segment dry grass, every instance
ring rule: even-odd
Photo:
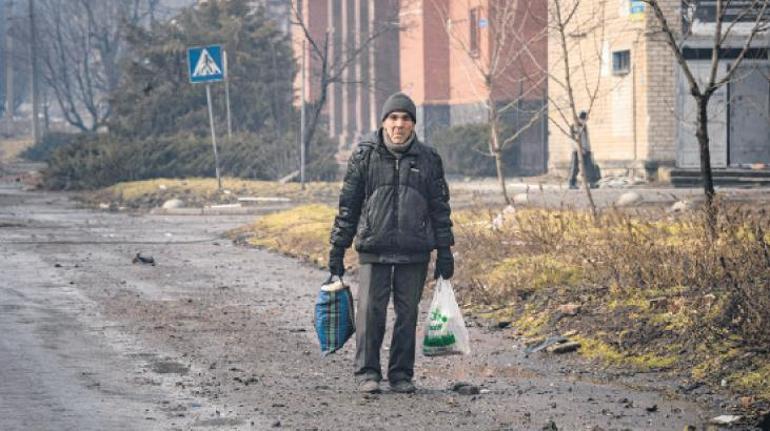
[[[102,203],[117,207],[139,208],[146,209],[161,206],[167,199],[178,198],[184,200],[188,207],[196,207],[213,203],[235,203],[238,196],[263,197],[277,197],[288,198],[297,203],[320,203],[335,204],[339,197],[341,182],[314,182],[306,183],[306,188],[302,191],[298,183],[281,183],[274,181],[259,181],[227,177],[223,179],[223,193],[218,193],[216,178],[187,178],[183,179],[165,178],[137,181],[123,182],[95,191],[81,193],[81,199],[85,204],[95,207]],[[462,188],[463,184],[450,184],[453,195],[453,207],[476,206],[480,199],[478,194]]]
[[[0,161],[7,161],[12,160],[18,158],[19,154],[32,145],[32,141],[29,139],[2,139],[0,142]]]
[[[83,195],[86,202],[93,204],[104,203],[133,208],[150,208],[160,206],[167,200],[174,198],[182,199],[188,206],[195,207],[213,203],[235,203],[238,197],[279,197],[302,203],[311,202],[332,202],[338,198],[340,183],[316,182],[307,183],[305,190],[301,190],[299,183],[288,183],[282,184],[277,182],[248,180],[227,177],[222,179],[223,193],[218,192],[217,181],[213,178],[157,179],[119,183],[101,190]]]

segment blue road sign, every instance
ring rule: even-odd
[[[209,46],[188,48],[188,65],[190,80],[193,83],[204,83],[222,81],[224,78],[224,71],[221,45],[211,45]]]

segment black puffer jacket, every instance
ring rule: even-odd
[[[441,159],[436,151],[415,139],[408,150],[398,160],[382,143],[382,128],[368,139],[358,145],[349,161],[340,197],[339,208],[331,234],[331,243],[336,246],[348,248],[356,235],[355,246],[363,263],[403,263],[428,261],[433,249],[454,245],[450,215],[449,192],[445,178]]]

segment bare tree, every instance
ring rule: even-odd
[[[83,131],[95,131],[104,126],[111,114],[108,96],[119,84],[119,62],[124,52],[124,39],[128,26],[139,25],[154,14],[154,9],[159,3],[155,0],[41,0],[40,40],[45,42],[40,44],[40,58],[42,77],[68,123]]]
[[[302,110],[307,108],[309,117],[301,141],[304,148],[308,148],[316,132],[327,101],[329,89],[332,84],[353,85],[376,86],[376,83],[351,82],[346,80],[346,72],[349,68],[353,67],[360,56],[365,55],[377,39],[388,33],[401,30],[396,9],[393,16],[377,21],[374,27],[370,29],[366,37],[355,46],[330,53],[331,33],[327,30],[321,39],[313,36],[301,12],[297,7],[297,2],[292,0],[293,25],[297,25],[308,46],[310,57],[314,59],[318,67],[313,69],[315,75],[310,78],[317,80],[318,97],[307,107],[302,106]]]
[[[558,99],[549,95],[549,122],[571,140],[577,151],[579,169],[587,199],[594,219],[597,217],[597,209],[592,196],[585,166],[585,161],[580,142],[581,128],[579,120],[579,111],[585,111],[590,118],[591,111],[600,94],[601,82],[600,66],[604,60],[603,48],[606,27],[605,2],[588,2],[584,0],[549,0],[549,35],[553,38],[555,47],[550,52],[555,54],[554,63],[548,68],[549,85],[558,87],[562,97]],[[576,100],[579,94],[581,100],[587,101],[587,105],[578,107]],[[579,9],[589,7],[594,9],[579,13]],[[556,93],[549,89],[549,93]]]
[[[706,201],[707,216],[709,225],[713,232],[716,222],[716,209],[714,205],[714,190],[709,143],[708,120],[708,106],[712,96],[721,87],[729,83],[749,51],[757,35],[767,32],[770,27],[770,0],[712,0],[714,9],[711,38],[711,64],[706,82],[699,82],[684,55],[685,43],[690,35],[691,26],[677,25],[691,9],[706,6],[705,2],[698,0],[683,0],[680,7],[664,8],[669,5],[658,0],[640,0],[650,6],[659,26],[657,30],[673,53],[689,87],[689,93],[695,100],[697,108],[696,121],[696,137],[698,142],[701,174]],[[736,58],[729,64],[725,73],[720,74],[718,70],[720,58],[724,57],[723,49],[730,39],[735,37],[737,28],[742,28],[742,42]],[[672,10],[675,16],[665,13]]]
[[[452,17],[452,6],[449,2],[433,0],[433,5],[446,23],[445,28],[453,49],[462,53],[461,63],[469,79],[469,86],[483,102],[490,131],[487,154],[495,159],[496,172],[501,192],[507,205],[511,203],[506,186],[503,150],[537,122],[546,109],[546,105],[532,113],[528,122],[508,135],[503,137],[503,125],[505,116],[512,110],[519,107],[522,101],[541,96],[545,89],[546,74],[540,72],[546,68],[545,51],[547,38],[546,25],[546,11],[537,9],[539,2],[528,0],[490,0],[485,11],[477,1],[466,0],[461,10],[470,16]],[[482,44],[479,30],[481,21],[490,39]]]
[[[0,73],[2,80],[0,87],[3,102],[0,110],[7,118],[12,119],[19,107],[28,95],[29,77],[25,70],[29,59],[29,53],[26,49],[27,22],[21,7],[27,5],[13,0],[6,0],[5,4],[0,6],[2,25],[2,32],[0,36],[0,43],[2,50],[2,64],[0,64]]]

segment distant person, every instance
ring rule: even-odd
[[[586,111],[580,111],[578,118],[578,123],[571,127],[573,150],[571,156],[569,178],[569,189],[577,189],[577,179],[580,171],[579,164],[578,149],[582,152],[584,167],[590,187],[595,187],[600,177],[599,171],[593,160],[588,132],[587,121],[588,116]]]
[[[344,254],[355,236],[360,265],[356,328],[355,376],[359,392],[377,393],[382,376],[380,354],[385,331],[387,306],[392,292],[396,318],[391,342],[387,376],[393,392],[410,393],[416,389],[413,383],[418,308],[432,251],[437,249],[434,277],[452,278],[454,270],[454,260],[450,248],[454,243],[450,216],[449,193],[440,156],[435,150],[419,141],[415,134],[416,110],[414,102],[404,93],[395,93],[386,100],[381,112],[382,125],[374,134],[359,143],[349,161],[339,201],[339,210],[331,232],[329,266],[330,274],[342,277],[345,271]]]

